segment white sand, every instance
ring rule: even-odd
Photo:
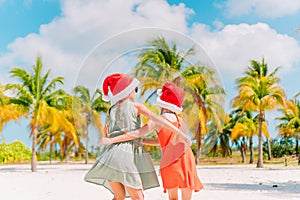
[[[199,176],[205,188],[199,192],[193,194],[193,200],[225,200],[278,200],[300,200],[300,167],[266,166],[262,169],[258,169],[253,165],[244,165],[242,166],[232,165],[230,166],[202,166],[198,167]],[[111,193],[102,187],[83,181],[84,175],[91,166],[91,164],[86,165],[80,164],[58,165],[52,165],[38,164],[38,172],[34,173],[30,172],[30,165],[0,165],[0,199],[3,200],[111,200],[113,196]],[[162,187],[145,190],[145,200],[162,200],[167,199],[167,194],[163,194]]]

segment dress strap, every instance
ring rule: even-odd
[[[181,124],[178,116],[175,112],[169,111],[166,111],[162,112],[162,114],[166,113],[167,114],[174,114],[176,118],[178,123],[178,127],[176,128],[180,128],[181,126]],[[165,119],[169,121],[171,120]]]

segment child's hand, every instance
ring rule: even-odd
[[[185,140],[189,146],[192,146],[192,142],[190,138],[185,138]]]
[[[179,135],[180,133],[180,135],[186,143],[190,146],[192,145],[192,142],[188,135],[180,130]]]
[[[108,145],[112,144],[112,142],[110,138],[109,138],[103,137],[105,138],[100,139],[99,144],[99,146],[104,145]]]

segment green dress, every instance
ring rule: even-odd
[[[137,189],[143,189],[143,190],[159,186],[159,182],[150,156],[146,149],[142,146],[140,138],[135,140],[117,143],[101,147],[99,155],[95,163],[85,176],[85,181],[104,186],[104,187],[108,189],[113,193],[109,185],[109,182],[120,182],[125,186]],[[134,103],[129,100],[123,102],[120,106],[114,106],[110,109],[108,117],[108,137],[115,137],[122,134],[126,131],[136,130],[141,127],[141,121],[140,116],[137,116],[134,107]]]

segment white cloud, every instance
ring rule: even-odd
[[[220,21],[215,21],[216,31],[203,24],[195,23],[192,28],[188,28],[187,19],[194,12],[183,4],[175,5],[169,5],[165,0],[154,0],[150,1],[138,0],[129,1],[119,0],[110,1],[80,0],[72,1],[64,1],[62,5],[62,14],[47,24],[41,25],[39,34],[30,34],[23,38],[18,38],[8,46],[9,52],[0,56],[0,66],[18,66],[31,67],[35,62],[37,55],[41,55],[45,68],[51,68],[54,76],[65,76],[65,85],[69,88],[73,87],[75,82],[80,82],[80,84],[97,83],[101,74],[100,69],[125,52],[140,47],[138,43],[143,43],[147,35],[155,33],[160,34],[158,30],[145,31],[148,29],[139,32],[138,28],[154,27],[172,30],[177,30],[184,34],[189,34],[191,38],[197,41],[220,70],[223,76],[230,75],[231,79],[243,71],[249,64],[251,59],[261,60],[263,56],[270,67],[281,66],[288,70],[292,69],[295,63],[299,62],[299,46],[295,40],[289,36],[278,33],[267,25],[262,23],[252,24],[225,25]],[[127,67],[132,64],[132,60],[122,59],[112,65],[114,70],[123,70],[128,71]],[[180,38],[178,47],[190,47],[193,45]],[[115,38],[108,42],[101,43],[111,37]],[[134,34],[126,35],[131,29]],[[87,61],[89,54],[94,56]],[[175,35],[168,33],[170,38]],[[117,35],[123,33],[122,38]],[[117,67],[116,63],[123,65]],[[117,47],[118,51],[114,51]]]
[[[126,73],[134,61],[129,57],[121,57],[126,51],[135,50],[151,33],[165,34],[170,38],[177,39],[172,33],[167,31],[159,33],[158,29],[148,29],[141,29],[140,33],[138,28],[155,27],[178,31],[189,36],[196,41],[205,50],[200,54],[206,62],[205,53],[210,57],[220,71],[223,79],[231,84],[246,68],[249,64],[251,59],[260,60],[264,57],[270,68],[281,66],[289,78],[284,81],[293,89],[289,94],[296,94],[295,84],[298,80],[297,74],[293,71],[299,63],[300,47],[296,40],[291,37],[277,32],[266,24],[261,23],[251,24],[226,25],[220,20],[214,22],[216,29],[212,31],[208,25],[196,23],[190,28],[187,23],[188,18],[194,12],[183,4],[175,5],[170,5],[164,0],[133,0],[129,1],[123,0],[114,0],[110,1],[102,0],[64,0],[62,4],[62,13],[48,24],[41,25],[39,34],[30,34],[23,38],[18,38],[7,47],[9,51],[0,56],[0,72],[8,71],[8,67],[18,66],[31,67],[35,62],[37,55],[41,55],[43,63],[46,69],[51,68],[53,76],[65,76],[65,88],[71,89],[76,82],[91,87],[99,86],[99,78],[102,73],[107,73],[111,70],[122,70]],[[259,0],[249,0],[245,1],[229,0],[227,6],[230,15],[235,16],[245,14],[249,15],[254,14],[265,17],[278,17],[292,14],[298,11],[300,6],[299,0]],[[188,39],[181,35],[178,40],[178,47],[188,48],[192,46]],[[3,84],[12,81],[4,76],[1,80]],[[228,94],[228,98],[233,98],[233,88]],[[110,68],[106,71],[102,68],[109,64]],[[6,1],[0,0],[0,8]],[[131,29],[133,34],[127,34]],[[123,33],[119,38],[118,33]]]
[[[190,9],[186,8],[184,4],[174,5],[169,5],[165,0],[157,0],[149,1],[137,0],[129,1],[119,0],[109,1],[79,0],[67,1],[62,1],[62,14],[48,24],[41,25],[40,30],[38,34],[30,34],[23,38],[18,38],[8,46],[9,51],[0,57],[0,66],[10,66],[15,65],[29,67],[33,65],[38,54],[42,56],[42,60],[46,68],[52,67],[52,72],[66,77],[69,86],[74,83],[75,75],[84,59],[93,48],[108,38],[121,32],[143,27],[160,27],[177,30],[183,32],[187,32],[187,25],[186,18],[194,12]],[[126,45],[124,40],[120,45]]]
[[[259,17],[274,18],[283,17],[283,16],[295,14],[296,12],[300,11],[300,0],[249,0],[245,1],[241,0],[229,0],[225,3],[226,13],[231,17],[238,16],[255,14]]]
[[[256,60],[261,61],[263,57],[271,70],[281,65],[283,71],[287,72],[293,69],[296,63],[300,63],[299,54],[300,56],[300,47],[295,39],[286,35],[277,33],[275,30],[270,28],[267,24],[261,23],[251,25],[247,24],[227,25],[222,29],[217,31],[210,31],[207,26],[200,24],[194,24],[192,37],[196,39],[202,46],[216,65],[221,71],[223,76],[231,75],[230,77],[237,76],[244,72],[249,65],[251,60]]]

